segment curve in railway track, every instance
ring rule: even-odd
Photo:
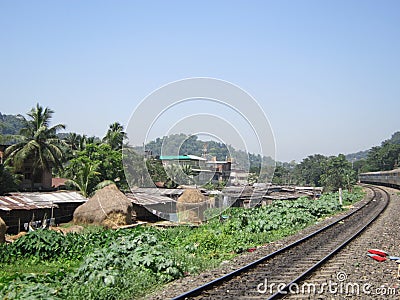
[[[264,257],[230,273],[174,298],[174,300],[193,299],[235,299],[239,298],[246,299],[278,299],[284,297],[292,285],[299,282],[339,251],[364,230],[386,209],[390,197],[386,191],[376,186],[366,186],[373,190],[373,197],[357,209],[334,222]]]

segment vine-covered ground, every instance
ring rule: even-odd
[[[138,298],[158,288],[167,282],[214,267],[240,253],[290,235],[326,217],[342,210],[338,202],[338,194],[325,194],[318,200],[303,198],[293,201],[276,201],[271,205],[253,209],[231,208],[223,213],[229,217],[223,222],[215,218],[198,227],[181,226],[165,229],[161,229],[148,226],[122,230],[89,230],[81,234],[71,233],[66,235],[49,230],[31,232],[11,244],[0,246],[1,261],[0,266],[0,297],[7,299],[129,299]],[[353,203],[363,198],[363,192],[357,188],[351,193],[343,192],[344,206]]]

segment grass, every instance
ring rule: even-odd
[[[83,227],[83,229],[82,233],[92,233],[99,232],[104,230],[104,227],[100,225],[86,224],[79,224],[79,226]],[[67,222],[69,223],[63,223],[58,227],[64,228],[66,229],[78,225],[72,222]]]
[[[30,258],[23,258],[19,259],[17,263],[10,263],[1,265],[0,273],[0,277],[6,277],[12,274],[33,274],[44,275],[49,273],[58,272],[61,268],[67,272],[72,271],[79,266],[81,262],[77,260],[60,260],[52,261],[38,260]]]

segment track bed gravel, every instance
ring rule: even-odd
[[[398,265],[393,261],[388,260],[383,262],[378,262],[368,257],[367,254],[368,249],[378,248],[386,251],[393,256],[400,256],[400,203],[399,190],[383,188],[389,192],[391,199],[389,205],[383,214],[370,227],[366,229],[362,235],[358,237],[332,258],[310,277],[304,281],[308,284],[313,284],[319,288],[325,283],[326,288],[321,288],[315,293],[301,293],[301,287],[304,282],[299,284],[300,289],[300,293],[285,297],[285,299],[351,299],[355,298],[360,299],[400,299],[400,281],[398,277]],[[330,283],[333,288],[328,289]]]

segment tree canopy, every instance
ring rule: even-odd
[[[21,128],[19,133],[20,137],[20,141],[7,148],[5,154],[7,159],[6,162],[16,168],[16,170],[20,169],[26,160],[32,160],[33,164],[33,172],[34,176],[45,170],[51,172],[52,168],[62,169],[63,165],[62,162],[64,154],[63,153],[60,139],[56,136],[58,131],[65,128],[65,125],[61,124],[50,126],[51,121],[54,111],[47,107],[44,108],[38,104],[27,113],[28,119],[21,115],[19,117],[23,124],[23,128]]]
[[[359,173],[363,172],[376,171],[382,171],[391,170],[399,167],[400,155],[400,132],[395,132],[391,138],[382,142],[380,146],[373,147],[369,150],[365,159],[354,161],[354,169]]]

